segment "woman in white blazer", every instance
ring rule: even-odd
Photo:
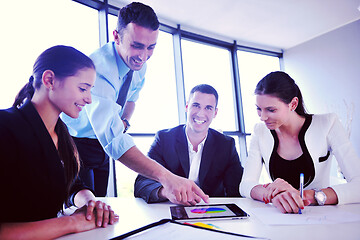
[[[348,138],[345,130],[335,114],[310,115],[306,113],[300,89],[289,75],[283,72],[272,72],[266,76],[258,83],[255,91],[257,109],[260,119],[264,122],[256,125],[253,132],[249,150],[249,154],[245,164],[243,177],[240,186],[240,195],[267,203],[272,202],[282,213],[297,213],[307,205],[343,204],[360,202],[360,160]],[[330,186],[330,174],[331,160],[334,155],[345,178],[348,183]],[[258,183],[263,163],[273,182],[262,185]],[[300,178],[300,173],[304,174],[304,190],[302,199],[299,192]]]

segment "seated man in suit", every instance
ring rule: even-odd
[[[159,131],[156,135],[153,143],[149,151],[148,156],[158,162],[173,173],[192,180],[207,194],[211,197],[240,197],[239,186],[242,177],[243,171],[235,145],[234,139],[224,135],[213,129],[209,128],[210,124],[217,114],[218,93],[211,85],[202,84],[194,87],[190,93],[189,99],[186,105],[187,119],[186,125],[180,125],[174,128]],[[141,197],[148,203],[158,202],[168,200],[175,204],[190,205],[197,204],[183,201],[178,201],[169,193],[162,186],[159,182],[147,178],[139,174],[135,181],[134,193],[135,197]]]

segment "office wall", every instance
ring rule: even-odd
[[[310,113],[320,113],[333,112],[337,113],[345,128],[349,130],[351,140],[358,154],[360,155],[360,19],[344,26],[320,36],[305,43],[284,51],[284,70],[291,75],[298,84],[303,94],[306,107]]]

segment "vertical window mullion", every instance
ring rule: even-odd
[[[234,46],[230,49],[231,59],[231,66],[233,82],[233,89],[235,104],[235,114],[238,131],[240,131],[240,133],[245,133],[244,120],[243,110],[242,105],[241,91],[239,90],[241,89],[240,82],[240,78],[238,64],[236,44],[236,41],[234,41]]]
[[[104,45],[108,42],[109,42],[108,25],[108,0],[104,0],[104,6],[100,9],[99,10],[99,39],[100,47]]]
[[[182,58],[181,41],[181,37],[180,26],[179,24],[177,30],[173,35],[174,54],[175,68],[175,75],[177,92],[178,106],[179,120],[179,124],[185,124],[186,122],[185,103],[186,105],[185,92],[184,82],[183,65]]]
[[[241,134],[237,136],[239,141],[239,146],[240,152],[239,150],[240,159],[242,160],[246,158],[247,156],[246,135],[245,130],[244,117],[242,100],[240,78],[238,61],[237,54],[237,44],[235,40],[234,43],[233,48],[232,46],[230,50],[231,58],[231,66],[233,82],[233,89],[235,104],[235,113],[236,121],[238,129],[237,129],[240,133]]]

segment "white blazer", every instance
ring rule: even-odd
[[[347,182],[347,183],[331,186],[336,193],[338,198],[338,204],[356,203],[360,203],[360,159],[352,145],[343,127],[335,114],[323,114],[319,115],[313,115],[311,124],[305,134],[305,144],[314,163],[315,171],[315,176],[313,180],[305,189],[322,188],[330,187],[330,169],[332,156],[336,156],[335,157]],[[242,196],[250,198],[250,192],[253,187],[259,184],[259,179],[263,162],[269,175],[269,160],[273,150],[274,144],[274,139],[270,131],[263,122],[255,125],[249,149],[249,153],[244,166],[244,174],[240,186],[240,192]],[[326,156],[329,150],[331,155],[325,160],[319,160]]]

